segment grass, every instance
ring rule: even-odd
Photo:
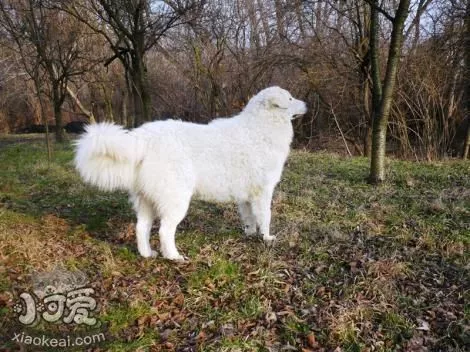
[[[181,252],[191,257],[189,262],[177,264],[158,258],[141,260],[136,250],[134,230],[135,217],[124,193],[102,193],[82,183],[72,168],[73,149],[69,144],[54,145],[54,160],[48,165],[43,145],[36,140],[18,142],[10,138],[0,149],[0,336],[16,320],[12,310],[20,293],[31,288],[31,277],[35,271],[49,271],[58,265],[86,272],[99,303],[100,328],[106,331],[107,341],[100,348],[112,351],[248,351],[291,350],[316,351],[409,351],[418,350],[465,351],[470,349],[470,163],[459,161],[424,163],[389,160],[388,181],[378,188],[365,183],[369,162],[363,158],[344,158],[334,154],[293,151],[274,197],[272,230],[280,239],[274,248],[268,248],[258,239],[245,239],[242,235],[235,205],[216,205],[194,201],[187,216],[178,229],[177,244]],[[60,326],[42,326],[52,331],[61,330]],[[158,249],[158,237],[152,236],[152,245]]]

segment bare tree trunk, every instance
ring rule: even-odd
[[[112,101],[109,95],[108,90],[104,84],[102,84],[101,87],[103,91],[105,106],[106,110],[107,120],[114,122],[115,121],[113,112]]]
[[[130,76],[131,74],[131,89],[132,99],[134,106],[134,123],[133,127],[137,127],[143,123],[151,120],[151,105],[150,96],[148,90],[147,83],[146,70],[143,56],[137,55],[133,61]]]
[[[62,112],[61,108],[62,102],[61,103],[62,97],[61,99],[60,89],[58,85],[54,84],[53,87],[53,102],[54,116],[56,127],[56,132],[55,130],[56,137],[56,141],[59,142],[63,142],[64,140],[63,122],[62,119]]]
[[[410,0],[400,0],[396,14],[393,20],[393,26],[387,64],[386,72],[383,86],[383,90],[375,94],[373,106],[374,110],[373,114],[374,118],[372,136],[372,150],[369,182],[375,184],[382,183],[385,179],[385,165],[386,139],[389,116],[392,102],[392,98],[395,86],[396,77],[403,39],[403,30],[406,19],[408,15]],[[371,42],[371,49],[374,90],[380,85],[378,71],[378,49],[376,46],[377,42],[378,24],[378,12],[375,7],[379,5],[377,0],[375,0],[372,6],[371,27],[371,36],[374,35],[374,39]]]
[[[38,101],[39,101],[40,108],[41,120],[45,127],[45,134],[46,146],[48,159],[48,163],[49,165],[52,159],[52,150],[50,140],[50,134],[48,120],[47,116],[45,112],[44,103],[41,96],[41,91],[40,87],[39,78],[37,75],[37,72],[35,72],[35,76],[33,78],[35,88]]]
[[[419,0],[418,4],[417,5],[416,13],[415,17],[409,26],[405,34],[405,36],[407,39],[413,29],[413,27],[415,32],[413,37],[411,50],[416,52],[420,38],[420,31],[421,17],[424,12],[433,0]]]
[[[276,22],[278,35],[280,39],[280,40],[284,40],[286,38],[286,34],[284,24],[284,11],[283,9],[281,0],[274,0],[275,6]]]
[[[365,125],[366,125],[365,129],[363,145],[363,155],[367,157],[371,157],[372,145],[372,128],[371,124],[370,99],[370,81],[365,73],[363,79],[362,89],[364,116]]]
[[[295,3],[295,12],[299,29],[300,35],[302,40],[305,40],[306,38],[305,30],[304,25],[303,11],[303,7],[302,0],[296,0]]]
[[[365,152],[372,158],[373,138],[372,127],[374,123],[378,118],[377,114],[379,113],[380,106],[382,98],[382,86],[380,73],[379,52],[378,41],[379,43],[379,14],[377,9],[373,6],[371,6],[370,31],[370,50],[369,52],[371,64],[372,86],[372,122],[367,133],[366,138],[370,138],[369,147],[371,149]]]
[[[260,47],[260,37],[258,27],[258,22],[256,14],[256,9],[255,5],[254,0],[245,0],[245,5],[247,9],[250,23],[250,41],[251,41],[250,45],[254,47],[259,51]]]
[[[469,155],[470,151],[470,0],[467,0],[465,19],[465,40],[464,38],[465,46],[465,66],[464,70],[465,90],[464,94],[466,95],[465,118],[467,121],[467,128],[466,137],[464,141],[464,145],[462,153],[462,158],[467,159]]]
[[[363,117],[362,121],[364,128],[361,127],[361,135],[363,139],[361,154],[369,157],[371,156],[372,134],[371,94],[371,72],[370,43],[370,14],[367,10],[368,8],[361,0],[354,0],[354,11],[351,12],[355,14],[355,26],[351,28],[352,35],[355,39],[354,42],[355,52],[357,52],[356,59],[359,66],[359,70],[358,74],[360,86],[360,93],[362,101],[362,109]]]
[[[270,42],[271,37],[270,28],[268,20],[268,15],[265,10],[264,5],[264,1],[262,0],[258,0],[257,2],[258,6],[261,16],[260,15],[266,44]]]
[[[467,116],[467,130],[465,139],[464,143],[463,154],[462,152],[462,157],[465,161],[468,158],[470,149],[470,120]]]
[[[128,95],[126,90],[125,89],[121,96],[122,97],[121,108],[120,121],[121,125],[125,126],[129,126],[128,121],[128,109],[127,107]]]

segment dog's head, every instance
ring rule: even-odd
[[[307,108],[305,102],[294,98],[292,96],[288,91],[276,86],[272,86],[261,91],[252,98],[250,100],[247,106],[248,109],[264,110],[275,116],[279,116],[287,120],[291,120],[307,112]]]

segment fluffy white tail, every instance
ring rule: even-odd
[[[120,126],[109,123],[100,123],[86,126],[86,132],[76,143],[75,167],[85,181],[102,189],[110,191],[119,189],[124,190],[129,190],[133,185],[135,181],[135,174],[136,164],[142,160],[142,150],[139,146],[137,139]]]

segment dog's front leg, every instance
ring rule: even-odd
[[[253,213],[256,219],[257,224],[265,242],[271,244],[276,238],[275,236],[271,236],[270,233],[271,209],[271,202],[272,198],[273,190],[269,189],[264,191],[260,196],[252,202],[252,207]]]
[[[238,206],[240,217],[242,221],[244,227],[245,235],[247,236],[251,236],[256,234],[257,228],[256,220],[254,215],[252,211],[252,205],[248,202],[241,202]]]

